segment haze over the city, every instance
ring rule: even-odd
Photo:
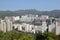
[[[0,11],[3,10],[14,10],[27,9],[36,9],[42,11],[57,10],[60,10],[60,0],[0,0]]]

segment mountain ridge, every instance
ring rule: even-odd
[[[45,15],[57,17],[60,17],[60,10],[56,10],[46,11],[41,11],[34,9],[28,9],[26,10],[22,10],[10,11],[9,10],[5,11],[0,11],[0,16],[18,16],[16,15],[20,16],[26,14],[32,14]]]

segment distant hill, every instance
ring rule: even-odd
[[[25,10],[21,10],[11,11],[0,11],[0,17],[3,16],[11,16],[15,15],[13,16],[20,15],[18,16],[25,14],[34,14],[43,15],[47,15],[56,17],[60,17],[60,10],[56,10],[48,11],[39,11],[35,9],[29,9]]]

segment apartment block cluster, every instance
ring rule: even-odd
[[[13,30],[21,31],[25,32],[38,33],[39,31],[43,33],[46,31],[49,32],[55,32],[57,36],[58,35],[60,34],[60,18],[57,18],[51,17],[47,15],[39,15],[41,16],[37,15],[27,14],[26,15],[16,16],[6,16],[4,19],[0,18],[0,31],[7,32]]]

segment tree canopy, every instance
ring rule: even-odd
[[[0,40],[60,40],[60,35],[56,35],[55,33],[50,32],[46,32],[42,33],[40,32],[35,34],[31,33],[21,32],[13,30],[13,31],[8,32],[4,33],[5,32],[0,31]]]

